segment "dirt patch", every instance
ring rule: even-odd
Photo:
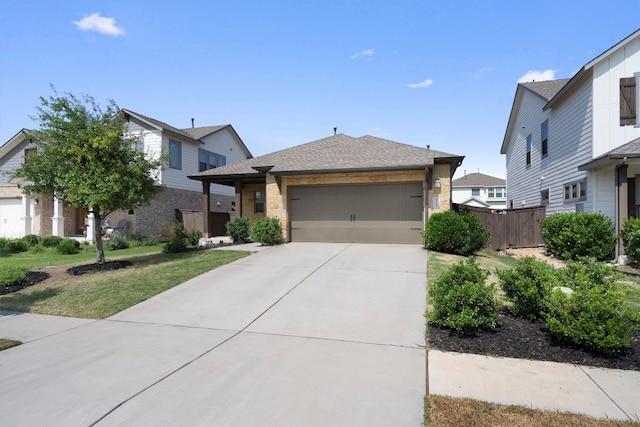
[[[523,258],[528,256],[532,256],[540,260],[546,261],[552,265],[557,268],[565,266],[565,262],[555,257],[548,253],[544,247],[537,247],[535,248],[527,248],[509,249],[504,252],[504,254],[513,256],[516,258]]]

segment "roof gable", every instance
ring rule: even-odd
[[[499,178],[487,175],[480,173],[471,173],[456,179],[452,181],[452,187],[470,187],[474,186],[481,187],[506,186],[506,180]]]
[[[189,133],[169,125],[168,124],[144,115],[132,111],[127,109],[122,109],[121,112],[125,117],[130,116],[134,117],[139,120],[146,123],[152,127],[167,133],[172,136],[184,139],[191,142],[198,143],[197,139],[192,137]]]
[[[425,168],[436,163],[445,162],[455,163],[456,167],[465,157],[429,149],[409,145],[367,135],[360,137],[353,137],[342,134],[336,135],[222,167],[208,170],[192,176],[195,180],[207,177],[255,174],[258,167],[272,167],[269,172],[275,175],[281,175],[301,173],[322,173],[342,171],[390,170]]]
[[[231,124],[225,124],[227,125],[209,126],[183,129],[183,131],[190,135],[193,139],[201,140],[206,137],[213,134],[221,131],[227,129],[236,140],[238,144],[245,153],[245,157],[252,158],[253,156],[249,150],[235,130]]]
[[[30,131],[29,129],[23,128],[4,144],[0,148],[0,159],[2,159],[10,153],[24,141],[26,140]]]

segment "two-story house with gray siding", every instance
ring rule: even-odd
[[[547,215],[567,211],[603,213],[612,218],[618,231],[627,217],[638,214],[636,205],[640,203],[640,185],[636,190],[636,180],[640,175],[640,121],[637,117],[640,83],[640,29],[582,67],[572,78],[518,84],[500,153],[506,154],[507,180],[507,207],[514,209],[545,205]],[[623,252],[619,245],[618,254]]]
[[[128,231],[149,235],[157,235],[163,227],[175,220],[177,210],[202,210],[202,187],[186,176],[212,168],[252,158],[252,154],[231,125],[210,126],[179,129],[157,120],[123,108],[118,115],[125,122],[127,131],[132,135],[139,136],[136,148],[145,152],[152,158],[164,157],[166,163],[156,172],[157,182],[162,188],[150,204],[129,210],[113,212],[106,218],[112,228],[122,220],[126,220]],[[23,129],[0,148],[0,237],[19,237],[28,234],[70,236],[82,236],[87,222],[87,213],[74,207],[65,206],[51,195],[36,194],[29,196],[23,194],[20,180],[10,180],[6,173],[18,167],[35,146],[27,138],[27,130]],[[211,188],[211,212],[231,212],[234,200],[234,188],[214,184]]]

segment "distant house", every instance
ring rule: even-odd
[[[506,202],[507,198],[506,191],[506,181],[502,179],[480,173],[470,173],[463,176],[452,181],[452,199],[453,203],[496,209],[506,209]]]
[[[278,217],[283,228],[286,241],[421,243],[421,235],[426,219],[432,213],[451,209],[451,178],[464,157],[369,136],[355,137],[339,134],[333,136],[222,167],[201,172],[189,177],[201,182],[206,200],[209,185],[221,184],[234,186],[237,214],[254,220],[265,216]]]
[[[252,158],[251,153],[231,125],[199,127],[179,129],[157,120],[123,108],[119,114],[131,135],[140,135],[136,148],[143,151],[153,158],[162,155],[167,159],[166,164],[156,174],[161,190],[149,204],[130,210],[114,212],[107,217],[107,223],[112,227],[126,222],[128,231],[148,235],[157,235],[163,226],[174,221],[177,209],[202,211],[202,187],[186,176],[210,169]],[[51,195],[36,194],[29,197],[22,193],[21,182],[9,179],[6,173],[18,167],[35,147],[28,139],[27,130],[23,129],[0,148],[0,237],[18,237],[30,234],[68,236],[83,236],[88,213],[72,206],[65,206]],[[210,210],[217,212],[230,212],[235,198],[234,189],[215,184],[211,187]]]
[[[640,80],[640,29],[586,64],[570,79],[524,83],[518,84],[500,153],[506,154],[508,207],[517,208],[544,205],[548,215],[561,211],[600,212],[612,218],[618,231],[628,216],[637,216],[640,202],[640,141],[640,119],[638,115]]]

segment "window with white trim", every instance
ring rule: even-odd
[[[254,213],[264,213],[265,211],[265,194],[266,193],[258,191],[254,193]]]
[[[473,195],[471,196],[480,196],[480,188],[472,188],[471,194]]]
[[[569,203],[586,200],[587,196],[587,185],[586,180],[579,181],[570,183],[564,185],[564,202]]]
[[[169,140],[169,167],[175,169],[181,169],[181,159],[182,155],[181,142],[173,140]]]
[[[491,187],[489,188],[488,189],[488,198],[502,198],[506,197],[506,189],[503,187]]]

